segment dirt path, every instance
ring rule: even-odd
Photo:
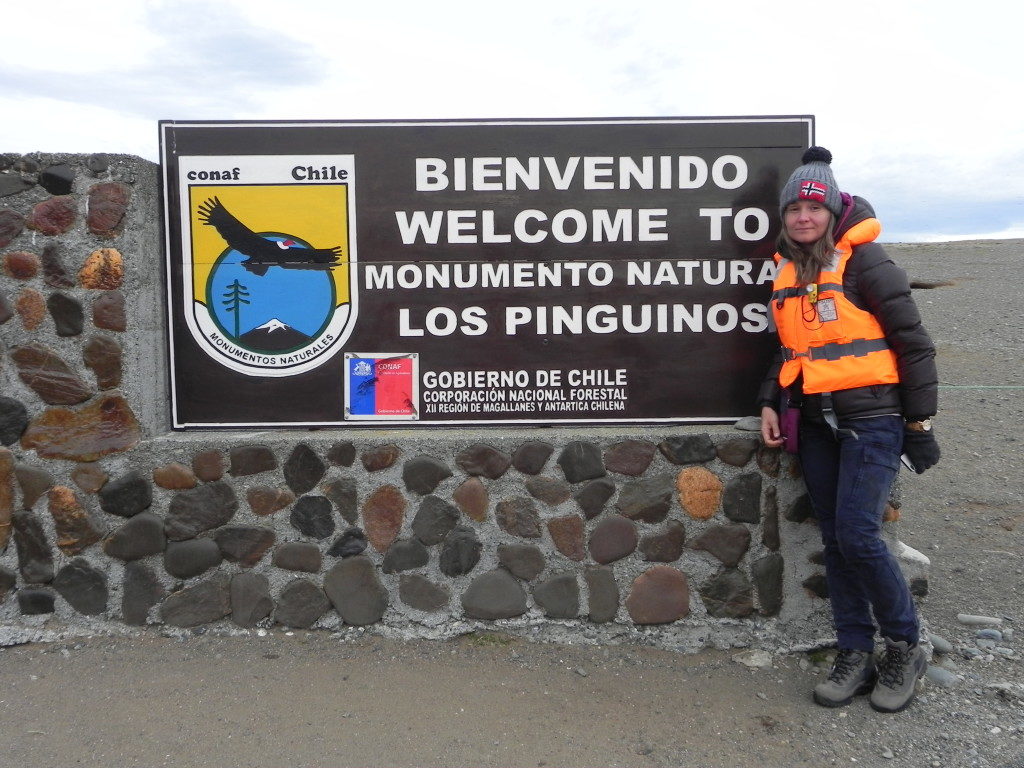
[[[946,285],[914,292],[939,349],[942,408],[936,423],[944,461],[924,476],[905,478],[902,537],[932,558],[931,591],[922,608],[931,629],[958,646],[946,663],[962,680],[952,689],[928,685],[908,712],[880,717],[862,699],[839,712],[813,706],[808,692],[821,672],[806,655],[774,655],[771,668],[749,669],[720,651],[687,656],[645,648],[538,645],[497,634],[440,642],[399,642],[377,637],[342,638],[322,632],[239,637],[186,633],[170,638],[154,628],[142,634],[16,646],[0,650],[0,767],[87,766],[275,767],[396,766],[747,766],[782,768],[837,765],[1024,768],[1024,700],[1012,692],[1024,689],[1024,483],[1020,470],[1024,398],[1024,323],[1016,293],[1003,280],[1019,268],[1024,242],[906,246],[892,249],[913,278]],[[957,623],[957,613],[984,613],[999,617],[1023,636],[1007,642],[1016,657],[968,660],[963,653],[976,645],[975,630]]]

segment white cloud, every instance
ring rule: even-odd
[[[989,0],[975,0],[969,8],[951,0],[863,0],[857,4],[773,5],[753,0],[714,4],[659,0],[629,5],[608,0],[524,0],[508,6],[459,1],[352,3],[321,0],[109,0],[100,6],[55,0],[46,6],[50,23],[34,35],[8,35],[0,52],[0,105],[6,117],[3,151],[127,151],[155,159],[158,119],[322,119],[815,114],[819,142],[833,150],[838,181],[901,216],[914,205],[967,207],[986,201],[1002,205],[999,223],[977,222],[977,232],[1007,228],[1006,201],[1024,197],[1024,108],[1016,96],[1022,71],[1017,36],[1024,20],[1022,7]],[[4,10],[7,29],[36,29],[38,8],[22,2]]]

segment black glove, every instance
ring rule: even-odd
[[[934,434],[934,429],[927,431],[920,431],[904,430],[904,438],[903,449],[913,465],[916,473],[920,474],[937,463],[942,455]]]

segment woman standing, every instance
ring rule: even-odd
[[[926,670],[926,657],[918,645],[919,625],[908,586],[896,562],[881,539],[883,511],[903,453],[918,474],[937,462],[940,455],[930,420],[936,411],[937,381],[933,345],[921,322],[906,275],[874,241],[882,228],[868,202],[839,191],[830,167],[832,155],[821,147],[811,147],[784,187],[779,201],[784,228],[777,241],[777,271],[771,305],[782,348],[761,389],[762,436],[767,446],[782,446],[779,411],[783,398],[800,411],[799,456],[807,488],[822,534],[827,580],[839,650],[827,679],[815,687],[814,700],[831,708],[848,704],[856,694],[871,691],[870,704],[877,711],[894,712],[904,709],[913,698],[916,681]],[[876,665],[874,655],[876,622],[886,648]]]

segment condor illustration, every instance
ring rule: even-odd
[[[244,268],[258,276],[264,276],[272,265],[292,269],[314,269],[325,270],[337,265],[341,256],[341,249],[337,246],[327,249],[304,247],[293,239],[275,240],[258,235],[233,216],[215,196],[199,206],[199,217],[205,224],[213,226],[233,249],[249,258],[240,263]]]
[[[290,376],[312,370],[334,355],[347,340],[355,319],[355,298],[351,276],[354,253],[352,174],[345,183],[313,183],[196,184],[187,186],[187,204],[192,257],[186,265],[186,285],[192,289],[189,329],[206,353],[227,367],[250,376]]]

